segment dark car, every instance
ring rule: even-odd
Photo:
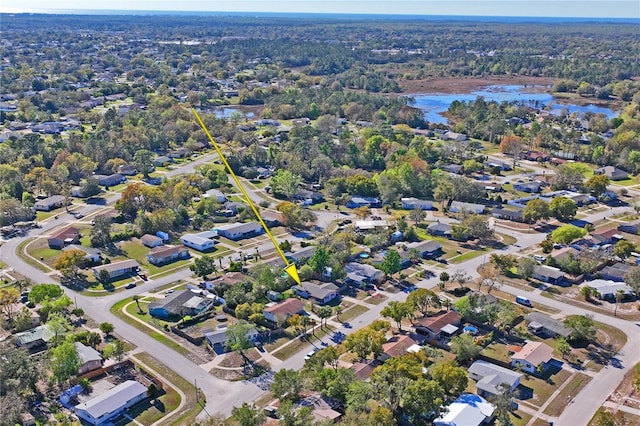
[[[136,287],[136,283],[130,283],[126,285],[125,288],[127,289],[131,289]]]

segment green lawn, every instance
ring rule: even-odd
[[[551,402],[544,411],[544,413],[555,417],[561,414],[569,401],[576,395],[591,381],[591,377],[577,372],[571,380]]]
[[[139,263],[141,267],[147,271],[149,276],[154,276],[154,277],[167,271],[172,271],[176,269],[179,269],[191,263],[191,259],[186,259],[173,262],[160,266],[156,266],[149,263],[146,257],[150,250],[149,248],[135,241],[129,241],[121,244],[120,247],[124,254],[123,258],[135,259]]]
[[[533,398],[525,401],[539,407],[546,402],[555,390],[563,383],[569,379],[571,375],[568,371],[562,370],[555,375],[545,381],[545,380],[536,377],[528,374],[524,375],[521,380],[521,386],[529,388],[533,390]]]
[[[354,319],[368,311],[369,310],[365,307],[361,305],[354,305],[354,306],[346,310],[341,314],[340,313],[340,318],[342,322],[348,322]]]
[[[482,255],[484,254],[489,250],[486,248],[481,248],[483,249],[478,249],[470,251],[450,258],[447,260],[451,263],[460,263],[474,258]]]
[[[308,339],[301,339],[299,335],[289,341],[291,343],[284,345],[272,355],[279,359],[284,361],[300,351],[300,350],[311,342],[318,346],[320,339],[327,340],[333,333],[333,328],[330,326],[324,326],[321,330],[319,327],[315,329],[315,335],[308,333]]]

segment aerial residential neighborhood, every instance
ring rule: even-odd
[[[0,50],[0,425],[290,425],[587,426],[640,425],[640,70],[636,22],[525,23],[517,29],[508,23],[452,19],[444,26],[425,18],[389,21],[373,15],[350,20],[268,16],[15,14],[2,12]]]

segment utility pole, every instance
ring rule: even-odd
[[[197,384],[197,379],[194,379],[194,384],[196,396],[196,401],[198,404],[199,400],[199,396]]]

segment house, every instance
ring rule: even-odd
[[[208,290],[212,290],[219,286],[226,287],[230,287],[236,284],[244,282],[250,279],[249,277],[241,272],[228,272],[224,274],[214,278],[214,280],[206,281],[200,285]]]
[[[127,380],[95,398],[75,406],[74,411],[79,418],[93,425],[99,425],[106,424],[112,418],[118,415],[138,402],[144,400],[147,396],[147,387],[136,381],[132,380]]]
[[[613,166],[603,166],[605,167],[598,168],[594,170],[594,175],[603,175],[607,176],[610,180],[615,181],[627,179],[629,176],[629,174],[623,170]]]
[[[352,209],[362,207],[378,208],[382,205],[381,201],[377,198],[373,197],[364,197],[355,195],[351,198],[346,205],[346,207]]]
[[[366,361],[356,362],[349,368],[354,372],[357,379],[362,380],[367,380],[375,368],[381,365],[381,362],[377,360],[364,360]]]
[[[525,320],[529,330],[530,330],[536,334],[546,335],[554,338],[558,336],[568,338],[572,331],[566,327],[563,322],[552,318],[549,316],[540,312],[532,312],[526,315]]]
[[[93,348],[85,345],[79,342],[74,343],[75,348],[80,360],[80,367],[77,374],[81,375],[94,370],[102,367],[103,360],[101,354]]]
[[[119,277],[125,275],[131,275],[137,273],[140,267],[137,261],[132,259],[131,259],[98,266],[92,268],[93,273],[96,278],[100,278],[100,273],[103,269],[108,272],[111,279]]]
[[[311,119],[306,117],[302,117],[300,118],[292,119],[291,122],[292,125],[296,127],[303,127],[308,125],[311,123]]]
[[[513,188],[516,190],[523,192],[530,193],[538,193],[540,192],[542,188],[542,184],[538,182],[519,182],[513,184]]]
[[[118,172],[122,175],[127,176],[131,176],[137,174],[137,170],[135,166],[133,165],[126,164],[118,167]]]
[[[157,167],[159,166],[163,166],[168,163],[172,163],[173,161],[173,159],[167,156],[159,156],[153,159],[153,165]]]
[[[402,208],[408,210],[415,210],[413,209],[422,210],[433,210],[433,201],[427,200],[423,200],[412,197],[409,198],[401,198]]]
[[[173,159],[178,158],[183,158],[187,157],[190,153],[190,151],[185,148],[180,148],[170,152],[168,156]]]
[[[448,238],[452,235],[451,234],[452,227],[450,224],[435,222],[428,225],[427,229],[427,233],[434,236],[444,236]]]
[[[484,166],[490,169],[494,169],[495,168],[501,171],[508,171],[512,169],[511,164],[502,161],[496,160],[489,160],[484,163]]]
[[[217,226],[215,229],[218,235],[233,240],[238,240],[250,238],[262,234],[264,230],[261,224],[254,222],[250,222],[246,223],[233,223]]]
[[[496,218],[501,219],[515,221],[520,222],[524,222],[523,209],[513,209],[495,208],[491,210],[491,215]]]
[[[268,306],[262,311],[265,319],[274,323],[282,323],[292,316],[299,313],[304,312],[304,303],[300,299],[294,298],[289,298],[281,302]]]
[[[109,187],[118,185],[119,184],[126,182],[126,177],[119,173],[116,173],[111,175],[102,177],[98,179],[98,183],[101,185]]]
[[[102,256],[101,255],[101,251],[93,248],[89,248],[74,244],[72,244],[63,248],[62,251],[65,252],[73,250],[81,251],[85,254],[84,259],[91,263],[97,263],[101,260]]]
[[[163,245],[163,239],[158,236],[153,235],[149,234],[144,234],[140,239],[141,243],[145,246],[150,248],[154,248]]]
[[[303,201],[304,205],[311,205],[319,203],[324,201],[324,196],[321,192],[304,189],[299,189],[294,195],[294,199]]]
[[[617,229],[618,229],[618,231],[624,232],[636,235],[640,234],[640,220],[636,220],[636,221],[624,224],[620,224]]]
[[[310,298],[315,300],[316,303],[320,304],[324,304],[328,303],[337,297],[339,293],[339,287],[332,283],[320,283],[304,281],[298,286],[294,286],[293,289],[297,295],[306,299]]]
[[[459,396],[455,401],[445,408],[442,415],[434,420],[434,426],[478,426],[491,423],[494,417],[496,407],[480,396],[466,393]]]
[[[449,173],[454,174],[460,175],[463,174],[463,166],[461,165],[454,164],[450,164],[442,167],[442,170]]]
[[[65,197],[61,195],[54,195],[41,200],[36,201],[34,206],[35,210],[40,211],[45,211],[47,212],[63,206],[64,206],[65,202]]]
[[[534,267],[533,278],[534,278],[544,282],[561,285],[566,281],[565,273],[557,268],[545,265],[537,265]]]
[[[441,311],[433,316],[426,317],[414,322],[413,327],[416,331],[416,333],[426,336],[430,340],[438,340],[450,337],[454,335],[458,332],[461,320],[461,316],[456,311]]]
[[[304,261],[310,258],[314,255],[317,250],[318,246],[311,245],[313,246],[308,246],[299,250],[294,253],[286,253],[286,257],[294,262],[299,263]]]
[[[549,154],[542,152],[531,151],[526,154],[522,157],[526,160],[533,161],[541,162],[548,161],[550,157]]]
[[[473,363],[468,369],[469,377],[476,381],[476,387],[479,395],[485,397],[490,397],[495,395],[502,394],[504,390],[501,385],[508,385],[510,391],[512,392],[519,386],[522,374],[486,361],[478,360]]]
[[[206,329],[202,332],[203,336],[207,341],[210,346],[215,350],[220,351],[224,349],[229,339],[226,326],[216,330]],[[257,340],[259,335],[257,330],[254,327],[247,332],[247,338],[252,341]]]
[[[528,341],[522,348],[522,349],[511,356],[511,365],[515,368],[519,368],[526,372],[534,374],[536,373],[539,365],[544,370],[549,362],[553,357],[553,348],[542,342],[538,342]]]
[[[387,220],[358,220],[354,222],[354,229],[359,232],[366,231],[384,230],[389,228],[390,224]]]
[[[53,249],[61,249],[67,245],[72,244],[78,244],[80,237],[80,230],[77,228],[69,226],[58,231],[51,235],[48,239],[48,246]]]
[[[467,136],[464,134],[454,132],[450,131],[446,131],[442,136],[442,140],[450,140],[458,142],[463,142],[467,140]]]
[[[213,248],[216,242],[208,237],[208,234],[203,233],[193,234],[190,233],[182,235],[181,240],[182,244],[186,246],[202,252],[209,250]]]
[[[606,266],[596,274],[602,279],[605,280],[609,280],[619,282],[623,282],[626,274],[632,267],[631,265],[620,262],[614,263],[616,264]]]
[[[188,259],[190,256],[189,252],[186,247],[178,246],[166,246],[162,247],[158,247],[154,248],[148,253],[146,257],[149,262],[154,265],[160,265],[183,259]]]
[[[264,210],[261,212],[261,216],[266,225],[271,228],[274,227],[281,226],[284,221],[284,216],[280,212],[268,210]]]
[[[407,353],[409,348],[410,348],[418,343],[408,335],[395,335],[387,340],[382,347],[382,353],[377,359],[382,362],[386,361],[387,359],[403,355]]]
[[[595,231],[591,234],[591,238],[595,240],[599,245],[614,244],[621,240],[623,240],[625,236],[620,235],[616,229],[609,229],[607,230]]]
[[[381,283],[385,277],[383,272],[370,265],[363,264],[356,262],[350,262],[345,265],[345,269],[347,272],[347,280],[354,280],[356,276],[360,278],[364,282],[371,284]]]
[[[427,240],[423,241],[410,243],[406,246],[408,251],[417,250],[420,256],[425,259],[430,258],[436,257],[442,253],[442,246],[437,242],[433,240]]]
[[[212,198],[218,202],[219,203],[225,203],[227,200],[227,198],[224,193],[223,193],[218,189],[213,188],[207,191],[203,194],[202,198]]]
[[[150,316],[161,318],[170,318],[181,317],[185,315],[196,315],[208,310],[213,306],[214,302],[212,299],[199,296],[191,290],[178,291],[167,296],[163,300],[150,303],[148,308]]]
[[[457,201],[452,201],[449,207],[449,212],[455,213],[459,213],[463,212],[481,214],[485,211],[485,206],[481,204],[469,203]]]
[[[635,298],[635,294],[632,288],[623,282],[612,281],[610,280],[596,279],[582,284],[581,287],[588,287],[597,292],[598,298],[602,300],[607,300],[612,302],[616,302],[616,295],[619,290],[623,295],[623,300],[632,300]]]
[[[55,337],[55,333],[50,330],[45,324],[26,331],[15,334],[16,342],[17,346],[30,350],[47,347],[45,345]]]

